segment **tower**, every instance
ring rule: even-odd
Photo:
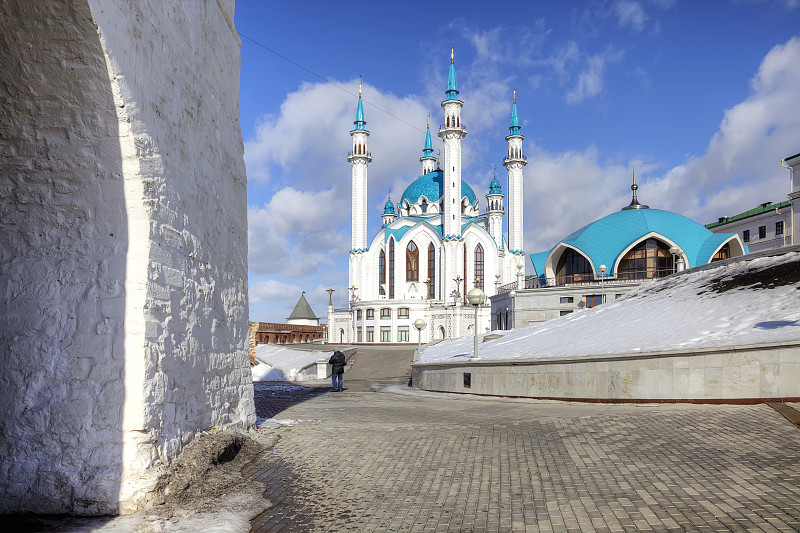
[[[489,192],[486,196],[488,205],[487,212],[489,223],[489,232],[497,245],[498,248],[502,247],[502,225],[504,212],[503,207],[503,196],[501,185],[496,176],[496,168],[494,178],[490,185]]]
[[[513,99],[511,123],[509,129],[509,133],[505,138],[508,144],[508,153],[503,162],[508,174],[508,195],[509,199],[508,206],[509,215],[508,220],[508,244],[509,252],[515,256],[511,262],[512,270],[509,274],[512,279],[515,275],[519,281],[520,277],[524,274],[523,225],[523,168],[528,162],[522,151],[522,143],[525,137],[520,134],[520,129],[516,103],[516,88]]]
[[[442,294],[445,298],[458,290],[458,284],[453,280],[464,271],[464,244],[461,238],[461,142],[467,133],[459,118],[463,104],[459,99],[454,64],[454,46],[451,50],[451,63],[449,72],[446,99],[441,103],[444,113],[444,122],[437,135],[444,140],[444,161],[442,221],[443,243],[443,286],[446,291]],[[464,294],[467,292],[465,279]],[[462,299],[457,299],[459,305]]]
[[[436,159],[433,155],[433,151],[430,130],[430,115],[428,115],[427,128],[425,142],[423,150],[423,155],[420,159],[422,166],[422,173],[423,175],[434,171],[436,167]]]
[[[365,128],[366,122],[364,118],[362,99],[362,86],[359,82],[359,95],[356,114],[355,127],[350,133],[352,140],[352,150],[348,155],[348,161],[352,166],[352,246],[351,253],[359,253],[367,248],[367,168],[372,159],[371,155],[367,149],[367,140],[370,132]]]
[[[390,194],[384,206],[384,210],[381,216],[383,223],[384,227],[390,225],[396,218],[396,213],[394,204],[391,201]]]

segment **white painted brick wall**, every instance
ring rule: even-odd
[[[99,1],[41,2],[11,0],[0,5],[0,47],[2,159],[0,257],[0,406],[0,511],[21,510],[89,514],[131,510],[151,486],[161,467],[200,431],[255,422],[247,349],[246,184],[238,109],[239,47],[214,0],[173,3],[152,0],[124,3]],[[232,17],[233,0],[223,2]]]

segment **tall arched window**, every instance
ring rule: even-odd
[[[475,249],[475,278],[476,276],[475,285],[476,287],[482,290],[484,289],[484,251],[482,245],[478,244]]]
[[[619,261],[618,279],[649,279],[662,277],[672,273],[674,269],[673,257],[669,250],[670,246],[655,238],[649,238],[639,244],[632,249]]]
[[[395,266],[395,249],[394,242],[393,238],[390,238],[389,247],[389,298],[392,299],[394,298],[394,290],[395,286],[394,282]]]
[[[386,256],[385,251],[381,248],[379,259],[379,295],[385,295],[386,271]]]
[[[419,281],[419,250],[415,243],[412,240],[407,247],[406,256],[407,281]]]
[[[427,211],[427,202],[424,198],[421,203],[421,211],[424,215]]]
[[[559,285],[576,282],[592,280],[594,277],[591,265],[585,256],[569,247],[562,255],[557,265],[556,272],[556,284]]]
[[[435,247],[431,242],[428,249],[428,277],[429,281],[428,288],[428,299],[434,299],[436,294],[435,279]]]

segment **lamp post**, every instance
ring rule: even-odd
[[[480,289],[476,287],[469,291],[467,298],[469,304],[474,306],[475,310],[474,352],[471,360],[475,360],[480,359],[478,347],[478,310],[485,298],[485,293]]]
[[[516,291],[512,290],[511,292],[510,290],[509,297],[510,297],[512,302],[511,315],[511,328],[509,329],[514,329],[515,323],[514,324],[515,316],[515,298],[517,294]]]
[[[676,246],[671,246],[673,247],[670,247],[669,251],[672,256],[673,260],[673,272],[674,274],[677,270],[677,263],[676,256],[680,253],[680,249]]]
[[[454,306],[449,305],[445,302],[443,306],[445,313],[445,331],[443,339],[449,338],[449,334],[451,327],[451,318],[449,313],[449,309]]]
[[[426,299],[430,299],[431,298],[430,291],[430,287],[433,282],[432,281],[429,276],[424,282],[426,286]]]
[[[456,302],[457,301],[461,299],[460,290],[460,285],[463,280],[460,275],[457,275],[454,279],[453,281],[457,284],[457,288],[455,298]]]
[[[350,305],[351,318],[352,330],[352,342],[356,342],[356,335],[355,337],[356,327],[355,312],[354,305],[356,300],[356,296],[357,286],[353,285],[347,289],[351,292]]]
[[[326,290],[326,291],[329,295],[329,306],[333,307],[332,298],[332,294],[336,291],[332,287],[332,286],[327,289]]]
[[[599,268],[601,275],[600,279],[601,283],[601,300],[604,304],[606,300],[604,289],[603,291],[603,288],[604,274],[607,268],[608,267],[604,264],[600,264]]]
[[[419,361],[420,357],[421,345],[421,332],[426,326],[426,321],[420,318],[414,321],[413,325],[418,331],[418,347],[415,353],[414,360],[415,362]]]

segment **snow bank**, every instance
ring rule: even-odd
[[[301,379],[300,371],[319,360],[328,360],[333,352],[329,351],[312,351],[296,349],[280,345],[263,344],[256,346],[256,357],[258,363],[252,369],[253,381],[292,381]]]
[[[590,356],[771,343],[800,340],[800,254],[796,252],[778,256],[762,257],[646,283],[618,300],[533,326],[516,330],[499,332],[504,337],[479,344],[480,357],[484,359],[519,360]],[[465,337],[428,347],[422,354],[421,363],[450,362],[470,359],[473,349],[473,337]]]

